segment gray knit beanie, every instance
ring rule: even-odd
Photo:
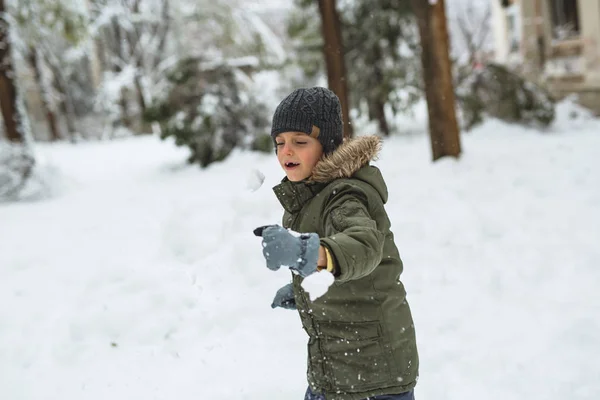
[[[343,124],[340,100],[331,90],[321,87],[296,89],[279,104],[273,116],[271,135],[274,141],[278,134],[285,132],[303,132],[314,137],[313,125],[320,129],[317,138],[321,144],[325,154],[331,154],[343,141]]]

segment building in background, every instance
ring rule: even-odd
[[[491,0],[492,4],[492,15],[495,46],[495,61],[509,66],[519,71],[526,77],[546,86],[556,97],[560,98],[570,94],[577,94],[581,104],[600,114],[600,0]]]

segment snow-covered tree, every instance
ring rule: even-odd
[[[366,105],[370,120],[377,121],[380,132],[387,136],[393,130],[388,121],[391,116],[407,110],[422,96],[421,85],[419,81],[420,71],[418,46],[419,42],[417,25],[409,3],[402,0],[383,0],[369,1],[363,0],[354,2],[348,2],[343,12],[346,22],[345,28],[348,50],[346,56],[348,64],[352,66],[349,81],[355,93],[361,93],[359,100]]]
[[[346,79],[350,92],[351,104],[355,110],[367,112],[370,120],[378,121],[380,132],[387,135],[393,130],[388,121],[391,116],[408,108],[422,95],[419,82],[420,68],[417,49],[418,43],[418,33],[414,17],[408,3],[400,0],[358,0],[354,1],[340,1],[339,5],[347,71]],[[291,15],[289,23],[289,33],[295,43],[296,59],[309,77],[322,73],[324,66],[321,50],[323,42],[318,25],[315,2],[304,0],[295,1],[301,7]]]
[[[5,0],[0,0],[0,109],[2,113],[3,131],[8,141],[0,141],[0,200],[4,200],[16,198],[29,179],[35,164],[31,144],[28,117],[22,103],[16,79],[12,46],[14,35],[11,34],[11,26]]]
[[[458,96],[463,104],[462,110],[464,123],[468,129],[483,121],[484,116],[491,116],[511,123],[515,123],[538,128],[545,128],[553,122],[555,117],[555,103],[549,92],[543,88],[527,80],[504,66],[489,63],[463,81],[458,90]]]
[[[159,65],[167,56],[165,49],[171,20],[169,2],[164,0],[89,0],[89,17],[91,22],[92,48],[91,58],[95,67],[103,72],[103,79],[98,90],[97,107],[109,116],[113,127],[120,126],[138,131],[147,130],[139,123],[149,100],[149,88],[159,73]],[[137,114],[137,125],[133,121]],[[132,110],[130,103],[136,104]]]
[[[98,89],[97,107],[108,116],[113,127],[122,126],[134,131],[148,131],[148,127],[141,118],[155,97],[159,96],[170,84],[166,78],[166,71],[187,57],[200,57],[205,60],[231,63],[234,58],[237,64],[246,70],[254,70],[280,64],[283,60],[285,52],[268,27],[257,15],[248,10],[242,10],[236,1],[229,0],[89,0],[94,53],[97,64],[104,74]]]
[[[491,5],[471,2],[460,2],[448,8],[449,28],[454,32],[452,54],[454,61],[454,79],[457,104],[460,110],[462,126],[466,129],[470,129],[483,121],[487,115],[513,123],[518,123],[530,126],[545,127],[554,120],[554,103],[548,91],[507,68],[490,62],[492,46],[491,40]]]
[[[460,3],[448,8],[448,28],[451,33],[451,55],[458,70],[456,81],[460,84],[465,77],[471,74],[472,70],[478,67],[486,61],[493,48],[492,37],[491,14],[491,4]]]
[[[17,50],[27,62],[32,71],[41,103],[43,113],[46,119],[51,140],[58,140],[64,137],[59,124],[59,113],[62,111],[67,119],[67,125],[71,139],[77,134],[72,113],[72,101],[66,77],[63,72],[62,54],[68,47],[76,45],[85,35],[84,16],[74,0],[21,0],[15,4],[13,12],[16,25],[17,35],[20,39],[18,43]]]
[[[167,75],[171,85],[146,113],[149,120],[159,122],[161,126],[161,138],[173,137],[178,146],[187,146],[190,150],[189,163],[198,163],[204,167],[213,162],[222,160],[228,156],[235,147],[252,147],[254,141],[259,139],[261,133],[265,135],[268,121],[265,108],[252,94],[252,81],[237,67],[225,64],[216,64],[197,58],[190,58],[180,61]]]

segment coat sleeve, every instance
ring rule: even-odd
[[[347,281],[361,278],[371,273],[380,263],[382,259],[384,240],[384,233],[379,231],[375,220],[370,216],[367,205],[367,196],[361,189],[353,185],[345,185],[335,190],[325,208],[324,213],[325,237],[321,237],[321,244],[330,250],[335,260],[336,275],[339,281]]]

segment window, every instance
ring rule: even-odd
[[[563,40],[579,36],[580,32],[580,26],[577,5],[578,0],[549,0],[553,27],[552,31],[554,39]]]

